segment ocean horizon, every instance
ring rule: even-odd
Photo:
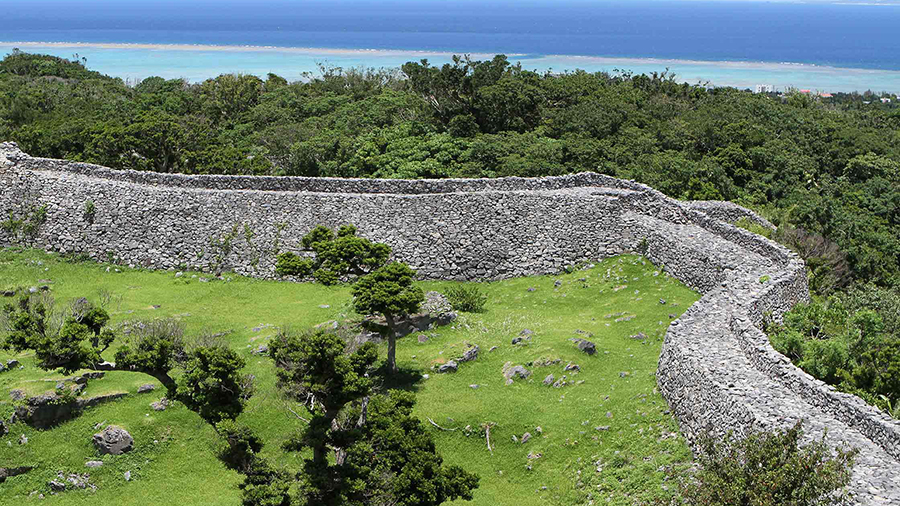
[[[75,11],[63,0],[12,1],[21,7],[12,10],[0,38],[0,54],[10,53],[14,48],[70,58],[77,54],[93,70],[134,82],[152,76],[200,81],[225,73],[276,74],[294,81],[318,70],[318,66],[392,68],[423,57],[435,64],[447,63],[454,54],[470,54],[476,60],[502,53],[529,70],[651,73],[669,70],[682,82],[751,88],[758,84],[831,92],[850,91],[900,92],[900,6],[672,0],[606,1],[517,2],[456,3],[464,8],[446,9],[441,2],[373,2],[368,0],[276,1],[260,6],[241,0],[225,0],[214,4],[201,0],[184,5],[166,0],[150,3],[97,2],[92,8]]]

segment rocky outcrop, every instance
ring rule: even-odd
[[[768,222],[735,204],[676,201],[645,185],[592,173],[543,178],[458,179],[417,181],[275,177],[197,176],[120,171],[80,163],[32,158],[9,143],[0,145],[0,158],[9,162],[0,174],[0,215],[25,215],[37,206],[46,206],[46,220],[31,237],[11,237],[0,229],[0,245],[17,242],[62,252],[79,252],[104,261],[111,255],[128,265],[168,269],[183,265],[208,270],[229,269],[258,278],[274,278],[274,250],[297,250],[299,239],[316,225],[356,224],[364,237],[391,245],[395,257],[412,265],[423,279],[495,279],[556,272],[566,265],[638,250],[669,274],[703,293],[703,297],[670,325],[662,349],[657,376],[659,387],[689,440],[705,430],[745,432],[754,428],[784,428],[803,418],[810,438],[825,436],[829,444],[850,444],[860,449],[851,487],[856,502],[867,504],[900,504],[900,424],[853,396],[843,394],[803,373],[773,349],[760,329],[764,315],[776,319],[796,303],[809,299],[804,266],[797,256],[777,244],[726,223],[743,218],[768,228]],[[91,220],[84,220],[84,205],[91,200],[96,210]],[[253,234],[232,234],[233,229],[246,226]],[[209,247],[227,240],[228,251]]]
[[[131,451],[134,445],[133,437],[123,428],[115,425],[110,425],[101,432],[93,435],[93,442],[98,451],[101,455],[105,454],[116,455]]]
[[[50,393],[27,398],[22,405],[17,406],[12,421],[20,421],[32,427],[42,429],[50,428],[58,424],[76,417],[85,409],[107,402],[118,400],[128,394],[122,393],[109,394],[88,398],[74,398],[61,396],[56,393]]]

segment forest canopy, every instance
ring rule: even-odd
[[[278,76],[224,75],[198,83],[150,77],[133,86],[87,69],[85,59],[66,59],[14,51],[0,63],[0,139],[16,141],[28,154],[96,163],[116,168],[168,172],[398,178],[537,176],[593,171],[644,182],[678,199],[729,199],[761,212],[776,224],[799,230],[790,239],[796,248],[810,251],[813,265],[830,278],[814,285],[826,296],[856,281],[888,287],[900,284],[900,108],[855,94],[837,94],[828,100],[798,93],[775,95],[678,83],[672,74],[589,73],[581,71],[553,74],[525,70],[500,55],[483,62],[460,56],[439,68],[424,61],[407,63],[399,69],[345,69],[322,66],[320,72],[294,84]]]

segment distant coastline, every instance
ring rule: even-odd
[[[224,45],[200,44],[134,43],[69,42],[47,41],[0,41],[0,47],[8,46],[23,49],[38,49],[42,48],[109,49],[173,51],[220,52],[278,52],[298,54],[310,56],[355,56],[420,58],[428,56],[449,58],[455,55],[468,55],[474,59],[492,58],[497,53],[483,52],[443,51],[396,49],[297,47],[266,45]],[[772,70],[788,67],[801,67],[805,70],[826,72],[843,71],[878,73],[891,72],[900,76],[900,71],[834,66],[800,62],[779,62],[724,60],[673,59],[649,57],[620,57],[560,54],[532,55],[521,53],[503,53],[511,59],[524,60],[531,62],[571,60],[574,64],[581,63],[588,65],[631,65],[635,64],[666,65],[712,65],[761,70]]]
[[[469,54],[473,59],[491,59],[495,53],[434,50],[298,47],[271,45],[231,45],[141,42],[76,42],[26,40],[0,43],[0,56],[16,48],[68,58],[76,54],[87,59],[88,68],[135,83],[152,75],[198,82],[226,73],[243,73],[264,77],[271,72],[291,80],[305,79],[308,74],[317,72],[321,65],[345,68],[397,68],[409,61],[428,59],[434,66],[450,62],[453,55]],[[679,82],[753,89],[758,84],[770,85],[779,91],[795,88],[827,92],[872,91],[900,93],[900,70],[841,67],[821,64],[785,61],[780,62],[626,57],[556,54],[505,53],[511,62],[529,70],[559,72],[582,70],[589,72],[631,72],[635,74],[671,71]]]

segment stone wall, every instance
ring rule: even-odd
[[[86,254],[98,260],[162,269],[232,270],[255,277],[274,278],[274,258],[277,251],[296,251],[300,237],[316,225],[357,224],[362,235],[391,245],[397,258],[418,269],[420,277],[430,279],[495,279],[554,272],[569,264],[639,250],[668,273],[705,294],[667,332],[657,372],[659,386],[689,441],[701,432],[786,427],[803,418],[810,437],[826,436],[831,445],[848,444],[861,449],[851,488],[857,503],[900,505],[900,424],[855,397],[840,393],[800,371],[772,348],[760,327],[764,318],[777,318],[797,302],[809,299],[804,267],[796,255],[776,243],[726,223],[743,217],[764,226],[772,225],[749,211],[729,203],[675,201],[648,186],[591,173],[558,177],[451,180],[379,180],[175,175],[113,170],[92,165],[28,157],[12,144],[0,144],[0,215],[29,219],[38,208],[46,209],[46,220],[30,235],[0,231],[0,245],[16,242],[61,252]]]

